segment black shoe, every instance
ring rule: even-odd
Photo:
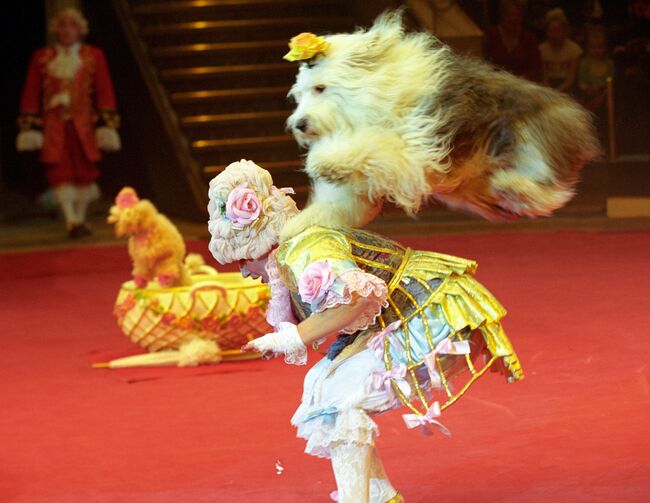
[[[77,224],[79,225],[74,225],[68,230],[68,235],[70,239],[77,239],[89,236],[93,233],[92,232],[89,227],[85,224]]]

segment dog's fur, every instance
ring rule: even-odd
[[[184,261],[186,250],[184,241],[180,233],[171,221],[165,216],[159,213],[151,201],[142,198],[129,207],[120,207],[116,205],[111,207],[108,222],[114,224],[117,237],[129,236],[128,251],[133,263],[133,279],[138,287],[143,287],[156,278],[161,286],[191,285],[190,273],[189,269],[194,267],[191,262],[196,262],[196,257],[191,253],[187,258],[187,265]]]
[[[306,168],[314,187],[309,207],[287,224],[282,234],[285,239],[312,224],[359,226],[372,219],[380,202],[386,198],[413,214],[431,197],[452,207],[463,209],[492,220],[548,215],[571,199],[580,168],[600,152],[588,113],[567,96],[519,78],[474,59],[458,56],[429,33],[404,33],[400,10],[382,15],[370,29],[324,37],[330,45],[326,53],[302,65],[290,94],[298,104],[286,123],[300,144],[308,149]]]

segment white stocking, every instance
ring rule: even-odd
[[[370,445],[363,445],[355,443],[339,443],[331,447],[332,466],[337,484],[337,491],[338,503],[386,503],[397,494],[387,477],[381,462],[374,447]]]
[[[76,187],[76,198],[75,211],[77,222],[82,223],[86,221],[86,213],[88,205],[99,197],[99,189],[95,183],[89,185]]]
[[[67,226],[71,227],[80,223],[77,217],[75,209],[75,204],[77,197],[77,190],[73,185],[68,184],[57,187],[53,189],[54,194],[57,201],[60,206]]]
[[[374,447],[372,447],[371,460],[371,470],[370,491],[370,503],[383,503],[387,502],[392,498],[396,496],[397,492],[388,479],[380,459]]]
[[[331,446],[331,462],[337,485],[338,503],[369,503],[370,482],[372,467],[373,449],[372,445],[364,445],[353,443],[339,443]]]

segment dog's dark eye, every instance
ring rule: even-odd
[[[323,85],[317,85],[313,87],[314,92],[317,94],[321,94],[325,91],[326,87]]]

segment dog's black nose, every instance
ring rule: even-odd
[[[298,120],[295,125],[295,129],[300,130],[298,131],[305,132],[307,129],[307,120],[304,118],[302,118]]]

